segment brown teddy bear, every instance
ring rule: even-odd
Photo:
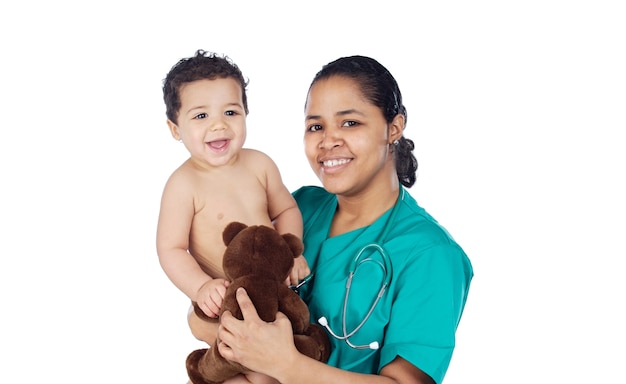
[[[319,325],[310,323],[308,307],[295,292],[290,289],[285,282],[294,264],[294,258],[303,253],[303,243],[297,236],[290,234],[281,235],[273,228],[265,226],[250,226],[237,222],[231,222],[223,231],[223,240],[227,247],[223,259],[223,269],[230,284],[226,291],[221,310],[222,313],[228,309],[238,320],[243,318],[234,292],[240,287],[244,287],[255,306],[261,319],[267,322],[273,322],[278,311],[284,313],[291,321],[294,334],[294,342],[300,352],[319,361],[326,362],[330,352],[330,345],[327,334]],[[216,340],[209,349],[194,350],[187,358],[186,365],[189,378],[193,384],[207,384],[220,383],[248,369],[239,364],[225,359],[220,354],[217,347],[220,340]],[[208,318],[194,303],[195,312],[204,319]]]

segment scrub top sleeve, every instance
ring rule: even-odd
[[[441,383],[449,365],[455,344],[455,332],[463,310],[472,274],[471,266],[464,252],[454,243],[433,246],[425,250],[412,250],[402,265],[394,266],[395,292],[390,318],[381,352],[380,368],[394,360],[396,356],[400,356],[431,376],[437,383]]]

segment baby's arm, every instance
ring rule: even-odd
[[[287,233],[291,233],[301,238],[303,234],[303,223],[301,213],[295,200],[287,188],[283,183],[278,169],[274,162],[268,158],[268,163],[266,167],[267,181],[267,189],[269,212],[272,220],[277,231],[282,234]],[[311,273],[310,269],[304,256],[301,255],[295,259],[294,266],[286,282],[289,285],[295,285]]]
[[[198,263],[188,251],[189,241],[189,235],[194,214],[192,193],[187,186],[184,176],[176,171],[168,181],[163,192],[157,230],[157,251],[160,263],[168,278],[193,302],[197,302],[201,309],[210,317],[216,317],[225,293],[227,282],[222,279],[214,279],[203,271]]]

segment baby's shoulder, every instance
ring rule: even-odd
[[[174,171],[169,178],[169,182],[183,182],[187,180],[193,179],[196,175],[197,171],[191,162],[188,160],[183,163],[176,169]]]
[[[199,170],[191,161],[186,161],[177,168],[169,177],[166,184],[166,188],[180,190],[192,190],[197,187],[198,184],[202,184],[202,179],[206,177],[206,172]]]
[[[241,157],[247,161],[254,160],[267,160],[271,161],[271,158],[266,153],[261,151],[257,149],[249,148],[243,148],[241,151]]]
[[[243,148],[240,154],[240,160],[246,167],[261,170],[276,167],[275,163],[271,157],[265,153],[259,150],[255,149],[247,148]]]

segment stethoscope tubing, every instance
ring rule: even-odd
[[[332,336],[338,340],[343,340],[350,347],[356,349],[378,349],[379,345],[376,340],[368,345],[355,345],[350,342],[349,338],[355,335],[365,324],[372,314],[385,292],[391,281],[393,274],[391,259],[385,250],[382,245],[387,236],[404,196],[404,191],[402,188],[400,194],[385,225],[384,229],[376,242],[365,245],[359,251],[350,266],[349,275],[346,284],[346,291],[344,297],[342,312],[342,335],[335,334],[330,327],[326,318],[322,316],[318,321]],[[346,317],[349,297],[353,278],[359,266],[366,262],[374,262],[378,264],[383,271],[383,280],[378,293],[367,313],[362,320],[352,331],[348,332]],[[364,252],[370,248],[374,248],[376,252],[380,254],[383,261],[383,263],[370,257],[363,259],[361,257]],[[298,287],[310,280],[310,278],[297,285]]]

